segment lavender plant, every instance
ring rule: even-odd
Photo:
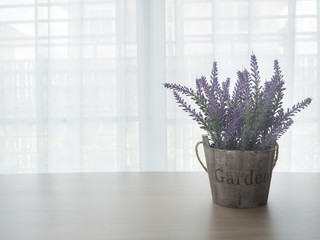
[[[252,54],[250,64],[250,72],[246,69],[237,72],[237,80],[231,96],[229,92],[230,82],[230,78],[228,78],[220,85],[218,79],[218,74],[217,63],[214,61],[209,82],[205,77],[196,79],[196,90],[178,84],[164,83],[165,88],[172,89],[175,98],[180,107],[192,117],[208,134],[212,147],[220,149],[241,150],[264,150],[274,148],[276,142],[288,129],[293,123],[292,117],[306,107],[311,103],[311,98],[307,98],[286,110],[282,107],[284,94],[284,82],[282,72],[277,60],[274,61],[274,73],[270,80],[265,82],[262,86],[256,55]],[[195,102],[199,109],[192,108],[181,96],[182,95],[189,97]]]

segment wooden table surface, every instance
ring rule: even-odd
[[[320,173],[274,173],[271,185],[268,204],[263,207],[252,209],[235,209],[218,206],[212,203],[208,177],[205,173],[187,172],[182,172],[160,173],[81,173],[59,174],[0,175],[0,240],[7,240],[110,240],[117,239],[142,240],[146,239],[173,240],[230,239],[261,240],[266,239],[283,240],[306,239],[304,240],[320,239]]]

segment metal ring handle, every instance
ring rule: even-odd
[[[195,150],[197,158],[199,162],[205,171],[208,172],[207,168],[206,167],[202,162],[200,159],[198,152],[198,147],[201,143],[202,144],[204,143],[202,141],[198,142],[195,146]]]

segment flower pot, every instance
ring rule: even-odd
[[[202,136],[203,141],[196,144],[196,154],[199,161],[203,167],[208,173],[213,200],[217,204],[223,206],[237,208],[253,208],[265,205],[267,202],[273,167],[275,166],[278,155],[278,144],[276,148],[268,150],[227,150],[217,149],[210,147],[207,134]],[[203,144],[207,168],[203,164],[200,159],[198,153],[198,145]]]

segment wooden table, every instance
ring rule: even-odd
[[[172,240],[184,239],[196,240],[205,239],[238,239],[253,240],[260,239],[285,240],[304,239],[308,240],[320,239],[320,173],[274,173],[269,196],[269,201],[266,206],[254,209],[235,209],[223,207],[213,204],[211,198],[208,178],[205,173],[186,172],[182,173],[86,173],[64,174],[0,175],[0,240],[7,240],[110,240],[117,239],[142,240],[147,239]]]

